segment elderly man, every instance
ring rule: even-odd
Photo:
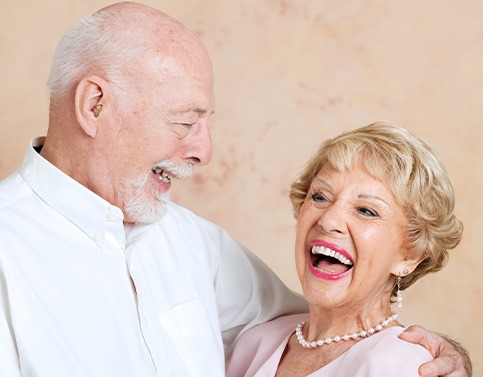
[[[211,156],[211,142],[208,124],[214,108],[212,65],[205,48],[196,36],[175,20],[157,10],[135,3],[120,3],[109,6],[82,20],[65,35],[56,52],[49,81],[51,95],[49,128],[46,137],[32,140],[20,169],[0,183],[0,376],[72,377],[77,376],[224,376],[224,355],[229,355],[232,342],[245,329],[280,315],[307,310],[305,301],[287,289],[265,265],[217,226],[170,202],[167,196],[172,180],[189,176],[195,166],[207,164]],[[419,331],[450,351],[429,366],[442,374],[454,369],[460,374],[462,361],[450,346],[437,336]]]

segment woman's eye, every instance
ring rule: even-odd
[[[311,195],[311,197],[312,201],[317,202],[324,202],[328,200],[322,195],[318,193],[315,193]]]
[[[358,212],[367,217],[376,217],[379,215],[375,211],[365,207],[360,207],[359,209],[358,207]]]

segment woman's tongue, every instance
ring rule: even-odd
[[[324,257],[316,261],[315,268],[329,274],[337,275],[341,274],[345,272],[349,269],[349,267],[341,263],[335,259],[333,258],[328,257]]]

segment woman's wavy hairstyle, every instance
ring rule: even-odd
[[[396,200],[402,207],[408,219],[407,230],[407,246],[411,256],[424,258],[414,271],[401,280],[401,289],[405,289],[426,274],[438,271],[444,267],[448,258],[448,250],[455,248],[461,240],[464,225],[454,215],[455,200],[453,188],[446,170],[438,157],[427,144],[404,129],[388,122],[377,122],[364,127],[347,132],[322,143],[317,151],[291,186],[289,196],[293,206],[295,218],[297,218],[301,206],[305,200],[311,184],[323,166],[328,166],[342,172],[349,170],[356,165],[361,166],[375,179],[385,184],[392,192]]]

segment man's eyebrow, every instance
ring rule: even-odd
[[[195,107],[196,108],[189,107],[185,107],[187,108],[182,108],[174,112],[176,114],[178,114],[190,112],[194,112],[198,114],[208,114],[208,110],[206,109]],[[209,115],[213,115],[215,112],[213,109],[210,113],[209,111]]]
[[[212,115],[216,112],[213,110],[212,109],[209,113],[208,110],[199,108],[194,108],[196,109],[191,110],[199,114],[207,114]]]

